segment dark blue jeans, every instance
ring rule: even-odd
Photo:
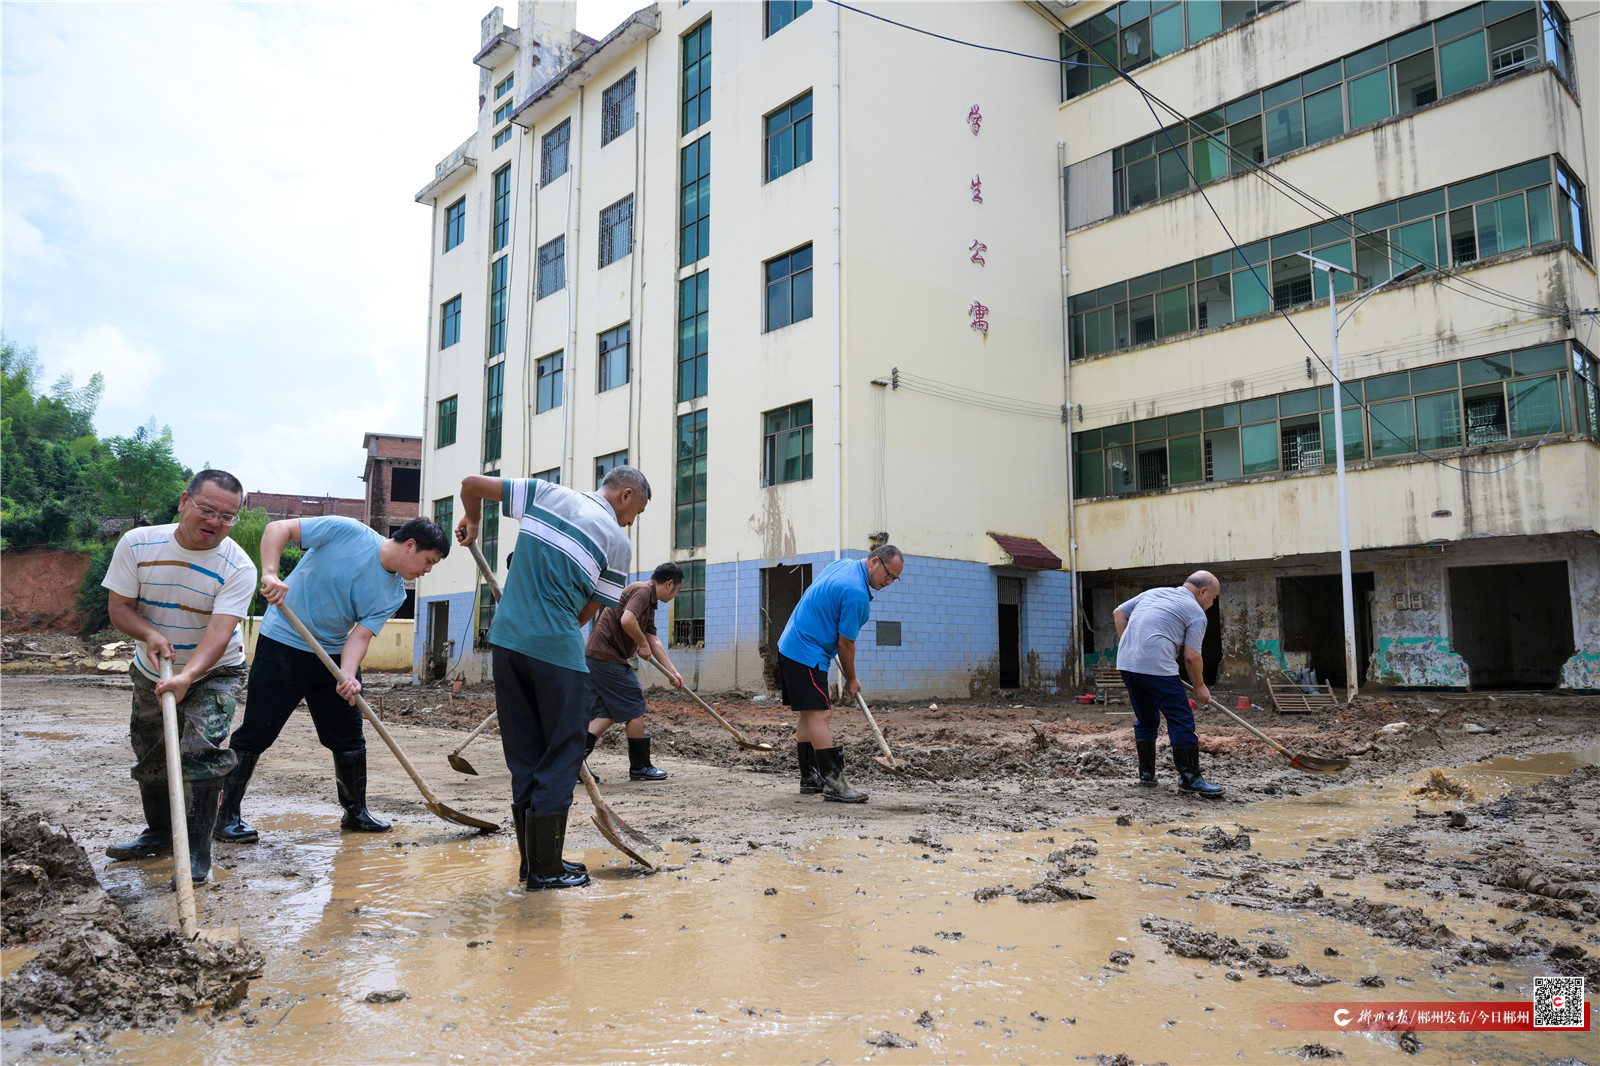
[[[266,751],[278,737],[296,707],[304,698],[322,746],[335,753],[365,751],[361,712],[338,695],[336,688],[339,682],[315,654],[260,635],[247,682],[244,723],[233,734],[229,745],[234,751],[258,755]]]
[[[1128,671],[1120,671],[1136,717],[1134,734],[1137,741],[1151,741],[1158,737],[1162,714],[1166,717],[1170,744],[1175,748],[1199,746],[1194,726],[1194,714],[1186,691],[1178,675],[1153,675]]]
[[[570,807],[584,749],[588,695],[586,674],[498,646],[493,646],[492,663],[499,727],[507,766],[512,778],[514,805],[527,806],[533,813],[551,813]]]

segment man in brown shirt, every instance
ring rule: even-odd
[[[639,781],[665,780],[668,774],[651,764],[649,736],[644,732],[642,717],[647,709],[642,688],[629,662],[635,653],[654,660],[670,674],[674,686],[681,689],[684,685],[656,632],[655,617],[658,602],[670,602],[682,587],[683,573],[679,566],[670,562],[657,566],[650,580],[630,583],[620,596],[618,608],[604,607],[595,619],[585,648],[590,704],[585,756],[592,752],[598,740],[617,720],[625,723],[630,763],[629,779]]]

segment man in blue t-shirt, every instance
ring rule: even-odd
[[[388,538],[353,519],[337,516],[278,520],[267,525],[261,537],[261,594],[270,604],[260,630],[247,684],[245,718],[229,743],[239,761],[226,780],[215,839],[237,843],[255,842],[260,834],[243,819],[239,808],[259,758],[273,743],[303,698],[322,744],[332,753],[343,830],[380,833],[391,828],[366,811],[366,750],[361,716],[354,703],[361,690],[360,667],[372,639],[405,600],[405,582],[427,574],[450,551],[450,541],[437,524],[422,517],[409,521]],[[276,607],[285,604],[340,664],[341,677],[336,679]],[[286,581],[279,579],[280,559],[289,542],[297,542],[305,551]]]
[[[589,881],[584,865],[562,860],[567,818],[582,756],[588,705],[587,669],[581,628],[604,607],[617,607],[631,568],[632,546],[625,529],[645,510],[652,492],[646,477],[633,466],[617,466],[607,473],[597,491],[584,493],[539,479],[503,479],[471,474],[461,483],[462,516],[454,535],[463,546],[476,541],[484,501],[500,502],[503,516],[517,520],[516,559],[488,635],[502,744],[513,787],[512,811],[526,890],[580,887]]]
[[[904,569],[904,556],[894,545],[883,545],[861,560],[845,559],[832,563],[806,591],[790,617],[778,643],[784,702],[798,712],[797,745],[801,793],[822,793],[825,801],[864,803],[869,795],[851,787],[844,777],[843,748],[833,744],[830,726],[831,707],[827,678],[830,660],[838,656],[847,697],[854,697],[860,688],[855,669],[855,639],[867,620],[874,591],[881,590],[899,579]]]

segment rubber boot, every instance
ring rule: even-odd
[[[343,830],[374,833],[390,831],[391,826],[372,817],[366,809],[366,794],[367,778],[365,749],[333,753],[338,799],[345,812],[340,824]]]
[[[518,884],[527,881],[529,868],[526,833],[527,806],[513,805],[512,810],[519,854]],[[581,863],[569,862],[563,859],[563,867],[568,874],[586,874],[586,866]]]
[[[236,752],[238,763],[223,781],[223,792],[214,835],[216,840],[234,843],[253,843],[258,841],[259,833],[242,818],[240,807],[248,785],[260,757],[259,753]]]
[[[800,776],[799,793],[804,794],[815,794],[823,792],[823,780],[818,767],[815,750],[811,742],[797,742],[797,753]]]
[[[825,801],[849,803],[864,803],[869,799],[868,794],[852,787],[844,777],[844,762],[842,746],[826,749],[815,749],[815,755],[823,782],[823,797]]]
[[[219,802],[223,789],[223,779],[215,778],[186,784],[187,822],[192,883],[199,885],[208,881],[212,863],[212,846],[213,834],[218,818]]]
[[[629,779],[635,781],[661,781],[667,779],[667,773],[652,765],[650,751],[650,737],[647,735],[640,738],[628,738],[630,766]]]
[[[1179,790],[1196,794],[1208,798],[1222,797],[1225,789],[1206,782],[1202,777],[1199,765],[1199,750],[1197,746],[1178,747],[1174,746],[1172,750],[1174,765],[1178,769],[1180,777]]]
[[[124,860],[157,856],[170,852],[172,843],[171,812],[168,793],[165,785],[152,785],[141,783],[139,787],[147,828],[137,837],[130,841],[110,844],[106,848],[106,855],[115,860]]]
[[[587,763],[587,759],[592,753],[601,735],[589,732],[585,732],[585,745],[584,762]],[[591,766],[590,773],[597,785],[602,783],[598,776],[594,775],[593,771]]]
[[[1156,783],[1156,740],[1136,740],[1136,747],[1138,755],[1139,771],[1138,784],[1142,787],[1154,787]]]
[[[590,879],[581,867],[575,872],[568,869],[562,858],[562,851],[569,808],[563,808],[557,811],[542,813],[530,811],[526,814],[526,837],[528,846],[529,872],[525,887],[529,891],[580,887],[588,884]]]

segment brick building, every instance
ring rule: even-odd
[[[362,517],[371,528],[387,535],[419,514],[422,437],[368,432],[363,440],[368,459],[361,479],[367,484]]]
[[[269,522],[291,518],[314,517],[337,515],[365,521],[366,505],[362,499],[263,492],[248,492],[245,499],[245,507],[249,509],[262,508],[266,510]]]

